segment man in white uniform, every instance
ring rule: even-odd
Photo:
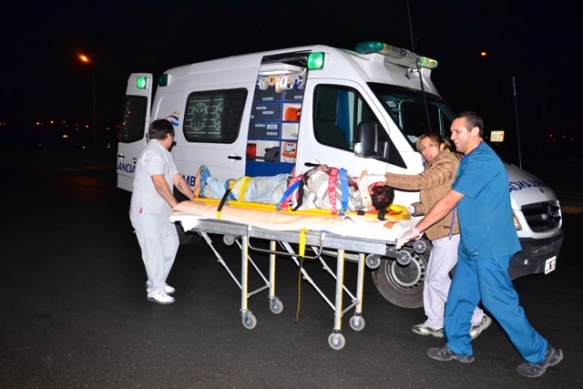
[[[163,118],[152,122],[149,131],[149,142],[139,155],[136,165],[130,209],[130,219],[135,231],[140,246],[148,280],[146,284],[148,301],[164,305],[172,304],[175,300],[171,295],[176,290],[167,284],[166,280],[174,262],[179,245],[179,240],[175,225],[168,220],[172,209],[178,202],[171,191],[174,186],[190,200],[194,197],[193,193],[178,170],[169,151],[174,143],[174,129],[171,123]]]

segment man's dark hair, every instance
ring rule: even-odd
[[[371,198],[373,207],[377,210],[383,210],[393,203],[394,197],[394,189],[387,185],[381,185],[379,186],[374,186],[371,190]]]
[[[465,119],[467,124],[466,127],[470,130],[475,127],[479,128],[479,133],[480,137],[483,137],[483,129],[484,127],[483,120],[477,113],[470,111],[460,112],[456,117],[456,119],[460,119],[461,118]]]
[[[148,135],[150,139],[157,139],[162,140],[166,138],[167,134],[169,134],[174,137],[174,129],[172,125],[168,120],[164,119],[159,119],[152,122],[150,126]]]

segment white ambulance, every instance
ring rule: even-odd
[[[363,42],[351,51],[320,45],[292,48],[231,57],[178,67],[168,70],[158,78],[155,96],[152,101],[155,84],[152,74],[140,73],[132,74],[128,82],[123,124],[119,137],[117,171],[119,188],[131,191],[137,155],[146,144],[148,124],[153,120],[166,117],[175,126],[176,144],[171,151],[179,169],[192,186],[197,170],[204,163],[216,177],[268,176],[290,171],[303,172],[313,165],[322,163],[344,169],[356,177],[365,169],[372,173],[388,172],[415,174],[423,170],[422,158],[415,148],[416,137],[430,129],[448,137],[453,114],[437,91],[430,78],[431,71],[437,66],[437,61],[379,42]],[[523,250],[513,258],[510,271],[513,278],[535,273],[548,272],[554,270],[563,238],[560,206],[555,194],[544,182],[514,166],[507,165],[515,225]],[[413,308],[422,306],[422,291],[428,252],[421,255],[414,254],[411,262],[405,266],[390,258],[369,261],[378,266],[373,271],[373,279],[380,293],[389,301],[399,306]],[[419,199],[419,193],[396,191],[395,204],[407,205]]]

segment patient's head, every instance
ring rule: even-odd
[[[394,197],[394,192],[393,188],[383,183],[380,185],[372,185],[369,189],[370,194],[373,207],[377,210],[382,210],[386,208],[393,203]]]

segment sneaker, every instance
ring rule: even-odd
[[[170,295],[174,294],[176,290],[175,289],[174,287],[167,285],[165,287],[165,293],[169,295]],[[146,289],[150,288],[152,285],[150,281],[147,281],[145,285]]]
[[[440,361],[446,361],[457,360],[462,363],[470,363],[474,361],[474,355],[461,355],[457,354],[450,349],[446,346],[435,348],[429,348],[427,352],[428,356],[433,359]]]
[[[554,366],[561,362],[563,358],[563,354],[562,350],[553,347],[549,345],[546,352],[545,359],[540,363],[536,364],[525,362],[518,366],[517,369],[518,373],[522,376],[532,378],[538,377],[544,374],[547,368],[551,366]]]
[[[203,185],[207,183],[208,180],[211,176],[210,172],[207,166],[206,165],[202,165],[199,170],[200,178],[201,176],[201,181]]]
[[[148,301],[156,303],[162,305],[167,305],[171,304],[175,302],[174,298],[165,293],[159,293],[154,296],[150,297],[149,295],[147,298]]]
[[[444,337],[443,332],[443,328],[435,328],[429,327],[424,324],[419,324],[412,327],[412,331],[417,334],[425,336],[431,335],[437,338],[442,338]]]
[[[195,187],[193,193],[195,198],[203,197],[204,192],[204,188],[206,185],[208,180],[211,176],[208,169],[205,165],[201,165],[201,166],[197,172],[195,180]]]
[[[481,333],[489,327],[492,322],[491,318],[485,314],[484,313],[480,324],[471,327],[470,334],[472,340],[476,339]]]

